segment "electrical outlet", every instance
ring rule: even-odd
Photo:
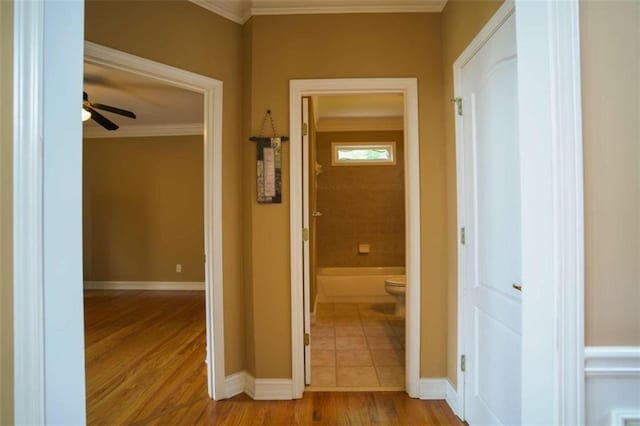
[[[182,271],[182,264],[176,264],[176,271],[177,273],[181,273]]]

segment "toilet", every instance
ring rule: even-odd
[[[394,315],[405,317],[405,305],[406,283],[406,276],[397,276],[391,277],[385,280],[385,290],[388,294],[393,295],[396,300],[395,306],[395,310]]]

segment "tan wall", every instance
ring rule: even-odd
[[[184,1],[88,1],[85,6],[85,36],[87,40],[153,60],[221,80],[224,84],[223,125],[223,203],[224,301],[226,374],[244,369],[245,344],[244,333],[245,310],[245,296],[243,286],[243,232],[242,215],[243,193],[243,169],[242,150],[237,146],[242,143],[242,27],[192,3]]]
[[[581,29],[585,192],[586,345],[640,345],[640,214],[640,1],[620,1],[597,2],[581,2]]]
[[[0,6],[0,100],[0,165],[0,343],[0,424],[6,425],[13,424],[13,281],[13,249],[13,219],[12,214],[13,208],[12,181],[13,166],[12,157],[13,153],[12,122],[13,75],[12,71],[13,61],[13,1],[1,1]]]
[[[251,108],[249,132],[258,133],[266,109],[271,109],[281,133],[288,134],[288,85],[290,79],[313,78],[385,77],[417,77],[419,85],[422,234],[422,295],[421,376],[426,377],[443,377],[446,373],[446,291],[446,240],[445,147],[442,135],[442,113],[441,15],[437,14],[350,14],[340,15],[259,16],[252,18],[251,43],[251,94]],[[289,146],[285,143],[283,173],[283,203],[279,205],[258,205],[255,201],[255,153],[246,157],[246,175],[250,180],[252,245],[253,266],[249,283],[253,297],[256,368],[256,376],[263,378],[291,377],[289,214]]]
[[[252,308],[253,304],[253,242],[252,233],[253,225],[251,205],[256,201],[256,187],[255,180],[245,176],[243,180],[243,200],[242,225],[244,229],[243,238],[244,276],[245,316],[245,349],[246,371],[255,376],[256,369],[255,350],[254,313]],[[243,135],[241,148],[245,167],[251,167],[247,170],[256,169],[256,149],[254,144],[248,142],[248,138],[252,135],[251,122],[252,80],[251,74],[252,70],[253,28],[252,22],[248,21],[243,27]]]
[[[447,314],[447,350],[448,354],[447,375],[454,386],[457,382],[457,268],[457,200],[454,113],[450,99],[454,98],[453,81],[453,63],[478,33],[503,2],[499,1],[465,1],[449,0],[442,14],[443,71],[444,75],[444,95],[442,100],[444,111],[444,128],[446,152],[446,202],[448,214],[447,233],[448,251],[447,273],[448,277]]]
[[[203,136],[189,136],[133,138],[84,139],[83,191],[84,281],[193,281],[204,282],[204,211]],[[176,264],[182,264],[182,273],[176,272]]]
[[[318,161],[322,166],[323,173],[318,176],[318,208],[324,215],[317,220],[318,267],[405,266],[404,160],[404,143],[402,131],[384,131],[368,132],[352,131],[350,132],[317,132]],[[332,142],[396,142],[396,165],[344,166],[332,166]],[[369,254],[358,254],[358,244],[370,244],[371,249]]]

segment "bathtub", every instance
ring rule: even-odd
[[[317,280],[317,302],[334,303],[392,303],[396,300],[385,291],[385,280],[391,276],[405,275],[405,267],[332,267],[318,268],[316,276]]]

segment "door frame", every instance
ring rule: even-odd
[[[521,167],[523,308],[522,314],[522,424],[584,424],[584,233],[582,127],[580,61],[579,7],[578,1],[560,2],[529,2],[525,0],[507,0],[454,63],[454,93],[461,94],[461,69],[509,16],[515,12],[518,56],[519,124]],[[465,383],[460,361],[464,351],[464,311],[461,297],[466,278],[464,269],[465,257],[458,238],[457,362],[458,414],[464,420]],[[466,216],[462,185],[464,169],[462,122],[454,107],[457,167],[458,230],[464,226]]]
[[[406,268],[407,282],[406,323],[405,329],[407,346],[405,363],[406,367],[406,392],[412,397],[419,397],[420,355],[420,295],[421,269],[420,196],[408,196],[412,194],[420,194],[419,127],[418,114],[418,84],[416,78],[358,78],[356,79],[325,79],[291,80],[289,105],[290,115],[290,198],[291,313],[292,333],[292,393],[294,398],[301,398],[305,389],[304,358],[304,316],[303,295],[304,291],[303,256],[303,167],[308,167],[302,161],[302,97],[317,95],[372,93],[399,93],[404,95],[405,111],[404,117],[405,165]]]
[[[225,397],[224,385],[225,381],[223,296],[222,209],[222,107],[223,85],[221,81],[130,54],[91,42],[85,41],[84,61],[92,64],[124,71],[162,82],[172,86],[202,94],[204,99],[204,230],[205,278],[207,361],[207,380],[209,396],[213,399],[221,399]]]

